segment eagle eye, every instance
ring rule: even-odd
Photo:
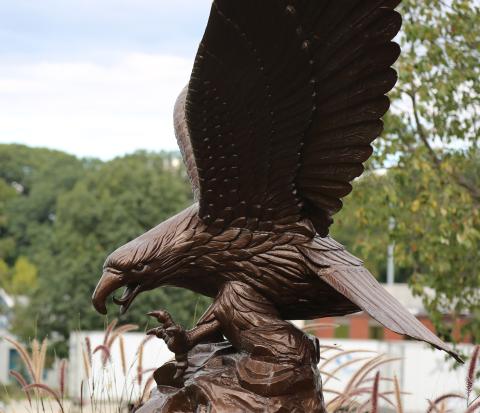
[[[144,263],[138,263],[134,268],[134,270],[140,272],[144,270],[146,266]]]

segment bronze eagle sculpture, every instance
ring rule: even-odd
[[[389,108],[388,94],[398,79],[392,66],[400,54],[400,47],[392,41],[401,27],[401,16],[394,9],[401,0],[214,0],[205,34],[200,44],[190,81],[175,103],[174,118],[176,135],[192,186],[196,202],[190,207],[118,249],[107,258],[101,278],[93,295],[93,304],[100,313],[106,313],[106,299],[118,289],[125,287],[123,296],[113,299],[124,313],[138,294],[165,285],[181,287],[214,298],[213,304],[192,330],[186,331],[174,322],[166,311],[151,313],[165,325],[152,333],[162,337],[176,354],[180,373],[188,363],[183,355],[198,344],[224,335],[241,348],[243,341],[234,337],[253,323],[268,329],[268,320],[305,319],[344,315],[363,311],[394,332],[424,341],[457,357],[449,347],[425,327],[383,288],[359,260],[328,235],[333,215],[342,208],[341,199],[352,191],[351,181],[364,172],[363,164],[372,154],[371,142],[382,133],[382,117]]]

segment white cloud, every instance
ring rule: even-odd
[[[59,62],[16,63],[0,64],[0,142],[14,142],[60,149],[81,156],[93,156],[106,159],[139,149],[157,150],[177,148],[173,132],[172,112],[176,97],[188,80],[193,62],[183,58],[163,55],[132,53],[123,56],[110,64],[100,64],[96,62]]]

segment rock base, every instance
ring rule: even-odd
[[[321,378],[316,364],[318,360],[303,364],[279,362],[267,357],[256,357],[236,351],[229,342],[197,345],[189,354],[189,366],[181,382],[174,381],[175,362],[167,363],[156,371],[154,375],[157,385],[148,401],[136,411],[140,413],[198,413],[202,412],[217,413],[224,412],[241,413],[275,413],[291,413],[296,412],[321,413],[325,412],[321,386]]]

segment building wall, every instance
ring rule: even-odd
[[[10,379],[9,375],[10,363],[10,351],[14,348],[8,342],[3,339],[0,339],[0,384],[5,384],[9,383]],[[11,337],[5,330],[0,330],[0,337]]]
[[[377,365],[383,379],[398,378],[401,390],[406,392],[402,397],[404,413],[425,413],[428,409],[428,400],[434,400],[443,395],[449,393],[465,394],[465,378],[469,366],[463,365],[453,368],[455,361],[451,358],[446,358],[444,352],[436,350],[421,342],[413,341],[391,341],[339,339],[321,339],[321,345],[339,348],[346,351],[370,351],[394,358],[393,362]],[[324,375],[323,380],[324,388],[342,392],[351,378],[362,366],[362,362],[348,365],[334,374],[338,380],[330,379]],[[361,355],[353,353],[346,353],[330,362],[329,368],[325,367],[327,371],[332,371],[332,363],[336,368],[355,359],[364,360],[365,355]],[[452,400],[450,405],[450,412],[460,412],[465,411],[465,401]],[[392,382],[386,380],[381,382],[380,392],[390,392],[394,391]],[[473,350],[473,345],[461,345],[460,350],[466,354],[471,354]],[[380,401],[381,411],[392,411],[385,402]],[[334,352],[330,351],[322,356],[326,358],[331,357]],[[331,400],[333,393],[325,393],[327,401]]]
[[[409,338],[395,333],[381,325],[363,312],[343,317],[329,318],[324,318],[311,323],[312,327],[308,329],[318,337],[330,339],[334,338],[343,339],[348,338],[356,340],[365,340],[372,339],[390,341],[399,341],[408,340]],[[453,334],[456,342],[467,343],[471,343],[471,339],[468,337],[461,338],[461,328],[466,323],[466,319],[455,320],[455,325]],[[432,322],[424,314],[417,317],[419,321],[431,331],[435,333],[435,329]],[[444,322],[451,322],[447,318]]]
[[[161,366],[166,362],[172,359],[174,355],[170,352],[163,341],[153,337],[148,340],[144,333],[129,333],[123,334],[122,342],[124,352],[122,351],[119,338],[112,344],[109,354],[110,361],[104,365],[102,361],[102,352],[94,352],[104,341],[105,332],[76,332],[71,334],[69,345],[68,391],[70,397],[78,399],[82,396],[99,400],[103,399],[116,400],[136,399],[142,391],[148,377],[152,375],[153,370]],[[91,362],[86,362],[87,353],[86,340],[88,336],[93,354]],[[139,368],[145,373],[141,385],[137,381]],[[125,371],[123,371],[122,353],[124,353]],[[103,388],[97,383],[104,383]]]

